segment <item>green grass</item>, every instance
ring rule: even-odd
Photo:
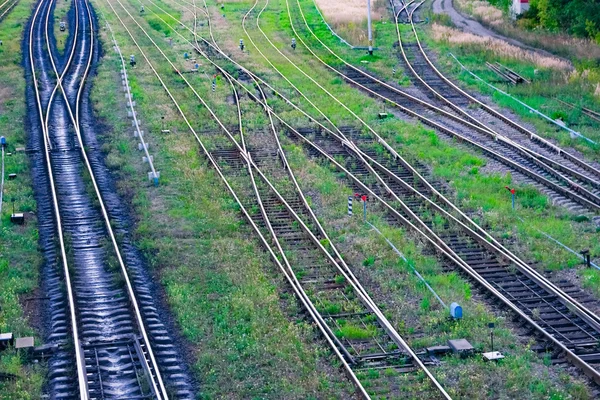
[[[372,338],[376,336],[376,328],[373,326],[368,326],[365,328],[354,325],[347,323],[334,332],[338,338],[352,340],[363,340]]]
[[[54,3],[54,36],[56,39],[56,45],[60,54],[64,53],[65,48],[67,39],[70,29],[67,13],[71,10],[73,2],[69,0],[56,0]],[[60,24],[61,20],[66,22],[66,27],[65,31],[60,31]]]
[[[0,219],[0,332],[12,332],[16,337],[35,336],[36,344],[40,344],[39,334],[32,328],[25,311],[27,304],[30,311],[40,302],[32,301],[37,287],[41,257],[38,251],[38,239],[37,222],[35,217],[36,205],[33,194],[27,155],[23,152],[15,153],[16,147],[25,147],[25,82],[21,62],[21,40],[24,29],[33,1],[23,0],[0,22],[0,36],[3,40],[3,44],[0,48],[0,133],[6,137],[9,143],[7,151],[14,153],[5,159],[5,174],[17,173],[17,180],[5,181],[2,213]],[[12,349],[0,353],[0,371],[16,375],[17,381],[0,382],[0,399],[39,399],[43,382],[44,366],[33,365],[22,355],[18,354]],[[16,210],[25,212],[26,224],[22,226],[11,225],[10,220],[13,199]]]

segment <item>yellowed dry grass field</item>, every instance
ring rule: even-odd
[[[447,41],[451,43],[462,45],[471,45],[480,46],[493,52],[498,56],[512,58],[530,62],[541,68],[549,68],[567,71],[571,69],[569,63],[554,57],[544,56],[537,53],[519,48],[499,39],[484,37],[465,32],[437,24],[433,24],[432,29],[432,34],[435,41]]]
[[[319,8],[328,22],[333,25],[341,25],[350,23],[354,23],[358,24],[366,20],[367,14],[367,5],[366,0],[315,0]],[[374,1],[372,1],[372,18],[377,19],[381,18],[381,11],[374,9]]]

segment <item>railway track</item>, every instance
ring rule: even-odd
[[[341,136],[321,125],[328,139],[336,138],[338,149],[351,154],[357,159],[368,161],[369,165],[363,165],[362,171],[368,170],[372,173],[375,168],[380,172],[379,185],[375,184],[372,188],[364,183],[360,176],[355,175],[335,159],[328,151],[289,126],[273,112],[274,116],[292,131],[297,138],[348,175],[357,187],[372,194],[374,198],[383,204],[399,222],[420,234],[423,240],[437,250],[443,258],[460,269],[500,303],[508,307],[532,329],[538,337],[550,346],[584,371],[597,382],[600,376],[594,365],[597,361],[598,348],[595,339],[598,334],[598,318],[580,302],[587,301],[581,293],[576,293],[572,296],[556,285],[538,273],[504,248],[458,210],[437,191],[421,179],[424,186],[450,210],[445,212],[442,207],[433,203],[420,191],[428,192],[422,188],[416,189],[403,178],[410,176],[413,182],[417,173],[403,159],[389,148],[397,165],[386,166],[359,149],[346,135]],[[443,214],[447,221],[434,231],[431,220],[416,217],[423,214],[425,210]],[[379,193],[393,196],[401,207],[390,205]],[[409,174],[394,173],[393,168],[405,168]],[[239,66],[226,55],[222,54],[223,58]],[[410,194],[396,193],[401,188]],[[481,240],[475,232],[479,233],[487,239]],[[403,202],[400,197],[408,198],[408,202]],[[253,74],[240,66],[245,73]],[[316,121],[306,113],[312,121]],[[352,131],[347,133],[352,137]],[[462,225],[461,221],[469,226]]]
[[[205,155],[221,177],[276,264],[282,272],[307,312],[341,361],[351,379],[365,398],[386,393],[402,396],[403,388],[392,383],[397,375],[422,370],[433,385],[435,394],[429,393],[428,398],[450,398],[420,359],[425,355],[415,353],[395,330],[346,265],[308,205],[289,167],[278,139],[272,112],[259,84],[259,98],[223,68],[217,68],[232,84],[236,83],[246,94],[241,97],[232,85],[237,105],[239,132],[232,132],[220,120],[207,103],[180,70],[158,45],[122,2],[117,0],[118,4],[141,33],[142,39],[136,37],[110,1],[106,1],[167,92],[201,147]],[[230,142],[227,146],[221,145],[210,148],[196,132],[155,66],[156,58],[141,48],[141,39],[155,49],[154,54],[161,56],[172,67],[201,104],[206,108]],[[246,137],[240,101],[258,102],[271,121],[268,132],[258,132]],[[369,369],[383,370],[378,383],[371,382],[368,392],[357,376]],[[344,333],[355,328],[364,334],[357,337]],[[157,18],[163,19],[147,3],[145,8]],[[201,47],[195,47],[200,55],[207,56]]]
[[[8,14],[18,3],[19,0],[6,0],[0,4],[0,21],[2,21]]]
[[[396,8],[393,0],[390,1],[396,24],[398,40],[403,62],[416,83],[431,100],[440,107],[444,106],[448,107],[464,118],[486,130],[495,137],[503,137],[507,139],[503,143],[530,155],[552,168],[560,172],[577,184],[585,186],[594,194],[598,195],[600,176],[600,166],[596,163],[587,162],[580,157],[571,154],[543,138],[462,90],[442,73],[429,58],[421,42],[413,21],[415,14],[425,2],[403,2],[402,7]],[[399,23],[399,16],[404,12],[407,16],[407,21],[410,25],[412,35],[408,38],[403,38]],[[478,108],[473,111],[473,105]]]
[[[309,38],[301,40],[308,42],[310,38],[342,64],[342,68],[325,62],[310,46],[308,51],[330,69],[348,82],[373,96],[395,106],[405,114],[418,120],[449,137],[458,139],[462,142],[481,151],[489,157],[498,161],[520,175],[522,181],[536,185],[562,205],[566,206],[576,212],[585,213],[589,210],[596,213],[599,209],[598,181],[582,174],[570,167],[563,165],[548,157],[540,155],[533,156],[530,151],[512,140],[487,129],[443,108],[413,96],[399,88],[383,81],[371,74],[348,63],[316,36],[307,21],[299,1],[297,1],[298,11],[296,18],[301,18],[301,23],[309,33]],[[586,187],[581,186],[581,182],[588,182]]]
[[[31,98],[29,106],[32,117],[33,145],[36,166],[45,176],[40,179],[49,185],[42,192],[46,195],[38,203],[49,202],[43,207],[53,224],[44,223],[43,229],[53,232],[40,234],[51,260],[55,248],[50,238],[56,236],[62,275],[52,275],[53,284],[48,288],[55,305],[67,304],[63,312],[52,312],[49,342],[59,348],[49,362],[50,394],[53,398],[101,399],[134,398],[193,398],[193,393],[181,361],[151,295],[153,286],[144,270],[141,259],[128,236],[127,216],[112,188],[109,173],[103,163],[94,132],[87,79],[99,54],[95,35],[93,12],[87,0],[73,1],[75,23],[67,59],[58,61],[50,22],[54,0],[40,0],[36,6],[25,41]],[[117,242],[116,231],[122,238]],[[65,292],[60,291],[61,281]]]

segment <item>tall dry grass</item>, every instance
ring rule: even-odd
[[[460,0],[456,0],[460,9],[466,10],[476,17],[492,25],[500,25],[503,21],[503,14],[501,10],[491,5],[486,1]]]
[[[367,9],[366,0],[314,0],[323,14],[328,23],[333,26],[338,26],[350,23],[359,24],[367,19]],[[371,13],[373,19],[380,19],[382,15],[381,10],[374,7],[372,7]]]
[[[471,16],[482,23],[483,25],[488,26],[503,35],[516,39],[533,47],[537,47],[567,58],[574,58],[595,60],[600,58],[600,46],[591,40],[587,39],[576,38],[569,35],[546,31],[535,27],[529,19],[518,19],[516,23],[503,14],[500,9],[489,4],[489,2],[480,0],[454,0],[455,6],[461,11]]]
[[[558,70],[567,71],[572,69],[571,64],[558,58],[541,55],[535,52],[526,50],[510,44],[502,40],[489,37],[483,37],[434,23],[432,26],[432,35],[434,40],[439,41],[444,41],[454,44],[479,46],[483,50],[489,50],[498,56],[503,57],[516,59],[532,63],[541,68],[550,68]]]

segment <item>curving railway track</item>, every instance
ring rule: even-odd
[[[414,2],[402,2],[402,7],[396,7],[394,1],[390,2],[395,21],[399,47],[404,65],[417,85],[438,108],[447,107],[463,118],[478,126],[495,140],[501,139],[501,147],[504,152],[517,151],[518,156],[537,160],[540,167],[546,166],[557,176],[561,176],[564,181],[572,190],[582,193],[580,187],[585,187],[588,193],[588,198],[596,203],[600,190],[600,166],[595,162],[585,161],[582,157],[574,155],[545,139],[461,89],[441,72],[429,58],[420,40],[419,35],[414,23],[414,18],[426,1]],[[399,20],[402,13],[406,14],[406,20],[410,25],[409,37],[401,32]]]
[[[30,152],[33,157],[38,202],[41,206],[40,212],[48,218],[40,227],[40,241],[44,247],[50,278],[45,284],[50,296],[51,322],[47,341],[58,349],[49,361],[49,391],[52,398],[108,399],[125,398],[193,398],[190,381],[180,358],[152,296],[154,287],[145,270],[140,256],[129,238],[129,224],[126,212],[115,194],[109,172],[104,165],[95,134],[87,80],[99,57],[93,12],[87,0],[73,1],[74,27],[66,57],[58,59],[51,25],[54,0],[40,0],[35,8],[25,40],[30,123]],[[61,269],[51,268],[56,261]]]
[[[600,174],[595,167],[579,160],[577,166],[571,160],[578,159],[554,145],[540,138],[552,151],[542,149],[544,153],[538,153],[539,147],[529,148],[510,137],[503,136],[492,130],[478,120],[472,120],[442,105],[418,98],[395,86],[383,81],[372,74],[348,63],[316,36],[305,17],[301,4],[297,2],[298,13],[294,17],[300,20],[299,27],[295,30],[298,35],[301,27],[310,35],[303,39],[310,53],[329,69],[351,84],[375,97],[383,100],[399,109],[405,115],[415,118],[447,136],[458,140],[481,151],[489,157],[500,162],[519,175],[522,181],[534,184],[560,204],[580,213],[597,213],[599,209],[599,190]],[[340,66],[325,62],[323,57],[317,54],[317,47],[325,50],[326,54],[333,56]],[[564,160],[556,160],[556,154]]]
[[[421,238],[439,252],[442,258],[461,270],[504,306],[508,306],[532,331],[543,342],[542,349],[551,348],[579,367],[598,382],[600,376],[595,366],[598,362],[598,317],[584,306],[585,298],[579,293],[567,292],[540,274],[507,250],[458,210],[440,193],[430,185],[381,138],[377,138],[377,142],[384,145],[393,156],[392,160],[377,160],[375,154],[360,149],[360,140],[352,129],[336,129],[338,132],[346,130],[345,135],[339,135],[324,125],[320,125],[319,132],[311,132],[316,139],[310,139],[284,122],[273,110],[272,115],[288,128],[291,133],[309,147],[314,154],[328,160],[349,176],[357,188],[367,191],[390,211],[395,219],[420,234]],[[345,159],[354,158],[364,163],[354,172],[339,162],[332,155],[346,154]],[[447,222],[438,227],[423,216],[425,210],[440,213]],[[264,81],[232,60],[222,52],[219,59],[232,63],[257,80],[269,87]],[[378,176],[376,184],[365,184],[365,176],[370,174]],[[289,105],[295,104],[276,91]],[[392,196],[393,200],[388,202],[383,196]],[[373,137],[362,141],[374,143]],[[416,176],[419,184],[411,183]],[[167,12],[157,6],[163,14]],[[316,122],[315,118],[305,115]],[[218,48],[212,47],[218,54]],[[324,140],[321,133],[326,133]]]
[[[118,12],[109,0],[108,4],[166,91],[201,147],[205,155],[219,174],[276,264],[282,272],[307,312],[332,348],[361,394],[367,399],[372,394],[380,395],[394,390],[398,396],[403,389],[397,385],[391,390],[388,380],[393,382],[396,374],[422,370],[434,386],[434,397],[450,398],[429,371],[421,357],[412,350],[385,317],[347,266],[308,205],[289,167],[278,139],[272,111],[258,81],[258,97],[224,69],[215,65],[231,84],[237,106],[239,127],[237,132],[228,129],[192,84],[193,78],[186,78],[138,20],[120,0],[115,0],[120,7]],[[196,99],[205,107],[229,141],[229,145],[215,146],[196,132],[157,68],[154,55],[161,57],[172,67]],[[246,136],[240,105],[241,101],[259,102],[263,111],[269,116],[269,131]],[[357,376],[362,371],[375,368],[390,372],[367,391]],[[369,334],[359,339],[345,336],[343,332],[351,327],[362,329]],[[188,41],[198,53],[210,61],[203,48]],[[128,21],[132,21],[142,35],[134,35]],[[162,18],[146,2],[146,9],[157,18]],[[152,53],[142,48],[142,41],[155,49]],[[122,10],[130,17],[125,22],[118,13]],[[234,82],[247,95],[241,96],[235,89]],[[333,311],[332,304],[341,304],[340,308]]]

